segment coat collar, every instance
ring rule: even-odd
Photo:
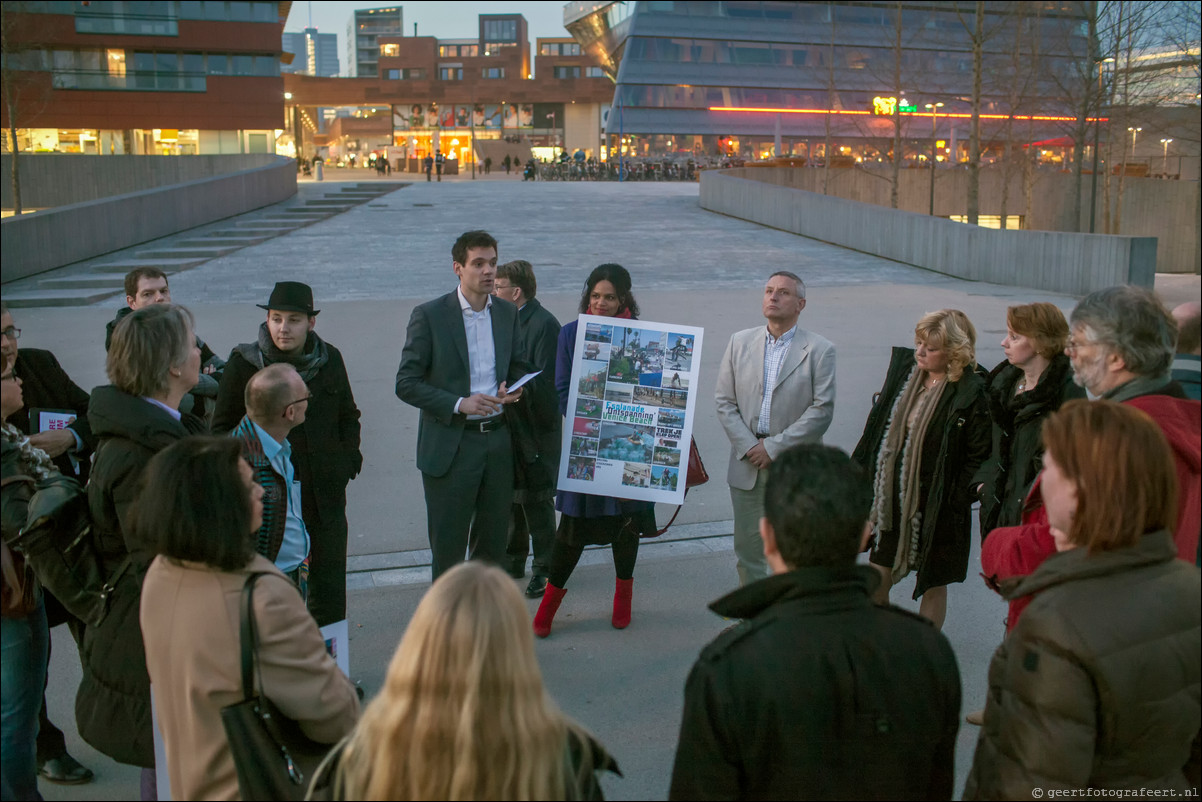
[[[869,597],[881,580],[876,572],[869,567],[854,565],[839,569],[820,567],[802,568],[756,581],[720,598],[709,605],[711,610],[724,617],[749,619],[755,617],[776,604],[797,599],[808,599],[822,602],[835,608],[856,607],[871,603]]]
[[[1133,545],[1126,548],[1092,554],[1085,548],[1077,548],[1054,554],[1039,565],[1034,572],[1007,590],[1003,595],[1009,600],[1031,595],[1057,585],[1077,580],[1108,575],[1176,559],[1177,551],[1171,534],[1167,529],[1144,535]]]

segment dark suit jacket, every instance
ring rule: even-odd
[[[14,371],[23,384],[24,407],[13,413],[8,420],[22,433],[31,434],[29,410],[35,408],[73,411],[77,419],[69,427],[83,442],[84,450],[75,455],[80,464],[80,480],[87,482],[91,452],[95,444],[88,418],[89,395],[70,379],[51,352],[32,348],[20,348]],[[64,454],[55,459],[56,466],[65,475],[76,476],[68,455]]]
[[[529,492],[555,488],[562,437],[562,417],[559,412],[555,378],[556,349],[561,326],[557,319],[536,300],[532,298],[519,311],[519,322],[527,356],[534,369],[542,371],[540,376],[526,386],[525,403],[507,407],[507,412],[521,413],[522,422],[514,426],[516,485]],[[518,442],[520,432],[530,442]],[[512,423],[517,414],[509,416]]]
[[[457,290],[419,306],[412,312],[396,380],[396,394],[399,399],[421,409],[418,439],[417,466],[420,471],[440,478],[448,472],[459,446],[466,417],[454,412],[455,402],[470,395],[470,372],[466,333]],[[531,370],[519,328],[518,309],[511,303],[494,297],[491,308],[491,314],[497,381],[511,384]]]

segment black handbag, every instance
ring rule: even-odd
[[[242,590],[240,621],[241,667],[244,700],[222,709],[221,714],[234,761],[241,797],[247,800],[303,800],[310,780],[332,745],[314,742],[304,734],[297,723],[281,714],[278,709],[263,693],[261,682],[256,694],[254,677],[257,658],[257,634],[252,605],[254,583],[263,571],[249,575]]]

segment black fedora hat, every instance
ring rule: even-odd
[[[313,294],[310,286],[300,282],[285,281],[276,283],[266,304],[257,304],[261,308],[266,310],[289,311],[302,312],[311,317],[316,316],[320,310],[313,309]]]

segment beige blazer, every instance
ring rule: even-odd
[[[798,328],[778,376],[772,397],[771,416],[767,430],[770,436],[764,440],[765,449],[772,459],[789,447],[802,443],[820,443],[832,420],[835,397],[835,347],[830,341],[817,334]],[[732,487],[749,491],[755,486],[758,470],[743,457],[756,443],[763,392],[766,325],[734,333],[720,365],[715,396],[718,418],[732,445],[728,468],[728,483]]]
[[[238,800],[240,796],[233,760],[220,715],[221,708],[242,700],[240,669],[239,609],[242,586],[251,571],[269,572],[255,583],[254,608],[259,637],[259,663],[263,691],[285,715],[298,721],[307,735],[320,742],[335,743],[352,729],[359,716],[359,703],[353,686],[328,654],[319,631],[294,585],[266,558],[256,555],[246,569],[225,573],[197,563],[181,563],[157,556],[149,568],[142,590],[140,616],[152,692],[165,745],[172,798],[180,800]]]

